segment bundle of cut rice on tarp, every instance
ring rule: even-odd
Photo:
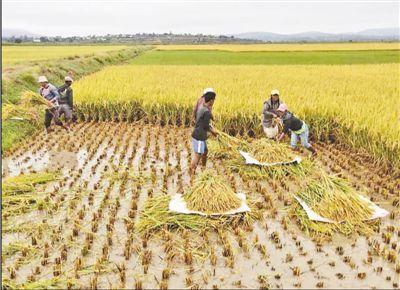
[[[169,205],[169,209],[174,212],[189,214],[212,215],[227,215],[250,211],[250,209],[246,203],[246,196],[242,193],[235,193],[229,183],[215,171],[210,169],[207,169],[200,174],[196,179],[193,185],[187,189],[183,196],[179,194],[173,196]]]
[[[301,158],[292,153],[292,152],[288,146],[265,138],[261,138],[252,142],[248,152],[241,151],[241,155],[245,158],[246,163],[252,165],[267,166],[286,165],[297,164],[301,162]],[[250,162],[248,160],[243,153],[248,154],[248,156],[253,157],[254,161]]]
[[[324,235],[329,237],[336,232],[348,235],[357,231],[358,232],[367,235],[372,234],[377,218],[386,216],[388,212],[380,208],[361,195],[351,186],[347,180],[326,173],[321,170],[316,174],[308,179],[305,186],[298,192],[294,196],[297,201],[294,205],[293,213],[301,228],[312,236],[317,236]]]
[[[184,195],[178,194],[171,196],[167,195],[163,195],[148,199],[143,210],[140,214],[141,218],[136,226],[139,233],[152,232],[156,232],[166,227],[169,229],[189,229],[195,231],[207,229],[214,229],[221,226],[231,227],[236,226],[243,226],[248,227],[257,219],[261,218],[261,213],[252,202],[247,200],[240,194],[236,194],[227,182],[213,170],[205,170],[196,179],[193,185],[186,191]],[[176,197],[179,197],[178,204]]]
[[[263,178],[267,175],[276,176],[283,176],[289,173],[303,177],[315,167],[311,160],[307,159],[300,161],[301,159],[293,153],[289,146],[275,141],[264,138],[248,142],[232,136],[230,136],[220,131],[217,140],[209,140],[210,157],[222,160],[232,172],[239,173],[243,178],[252,179],[256,179]],[[256,162],[246,162],[244,155],[249,157]],[[264,164],[269,166],[251,166],[256,164],[260,165]],[[283,165],[294,165],[292,166],[281,166]]]

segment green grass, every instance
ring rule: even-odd
[[[2,152],[4,152],[11,148],[17,141],[21,140],[27,136],[33,133],[36,129],[36,127],[30,123],[26,121],[16,120],[9,120],[2,122]]]
[[[368,64],[391,63],[400,63],[400,51],[395,51],[391,50],[385,51],[323,51],[301,52],[239,52],[217,51],[156,51],[152,50],[133,60],[132,64],[141,64],[180,65],[238,65],[242,64],[253,65],[286,65],[291,64],[295,65],[320,64]]]

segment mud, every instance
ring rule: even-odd
[[[226,237],[233,249],[233,261],[224,256],[220,233],[210,232],[207,237],[194,233],[170,233],[175,257],[171,260],[166,259],[165,240],[161,237],[148,239],[128,228],[128,224],[137,222],[140,218],[140,211],[148,197],[166,193],[173,194],[189,185],[188,168],[191,156],[190,130],[186,128],[160,127],[151,125],[116,123],[82,123],[75,126],[71,132],[58,131],[49,136],[40,133],[3,161],[3,178],[29,172],[60,169],[63,179],[47,185],[44,189],[57,208],[50,212],[35,210],[22,215],[8,218],[2,224],[14,224],[21,232],[2,232],[2,248],[17,242],[32,246],[32,237],[36,238],[35,255],[24,257],[22,251],[2,257],[3,279],[10,279],[11,268],[16,270],[16,277],[12,279],[16,283],[53,278],[57,258],[61,258],[61,279],[74,279],[73,288],[139,288],[141,282],[143,288],[190,288],[251,289],[263,287],[284,288],[399,288],[398,258],[394,263],[387,258],[390,250],[399,255],[400,225],[398,216],[383,219],[379,231],[371,237],[354,235],[350,237],[335,236],[332,241],[321,245],[316,244],[290,220],[286,227],[281,221],[287,217],[287,208],[278,194],[267,182],[262,182],[270,191],[277,213],[273,214],[270,209],[265,209],[264,218],[255,223],[251,232],[245,232],[244,241],[233,233],[227,232]],[[378,176],[371,182],[357,178],[360,170],[369,171],[364,164],[353,164],[348,168],[345,161],[346,155],[329,145],[319,144],[320,162],[328,171],[336,171],[349,177],[355,186],[363,187],[378,204],[392,212],[398,213],[398,208],[391,204],[397,195],[391,191],[398,181],[394,180],[389,184],[384,182],[389,176]],[[255,182],[245,182],[238,176],[234,176],[237,187],[251,195],[254,199],[263,201],[262,195],[255,190]],[[206,167],[216,167],[222,173],[226,172],[223,162],[210,160]],[[151,251],[151,258],[147,271],[142,262],[144,253]],[[128,173],[132,176],[125,185],[115,175]],[[185,262],[184,253],[188,249],[193,255],[192,264]],[[129,216],[132,201],[137,203],[137,210],[134,217]],[[216,264],[212,265],[210,254],[213,249],[216,255]],[[164,270],[172,271],[166,280],[162,278]],[[390,242],[384,241],[382,236],[390,232]],[[95,270],[102,263],[100,274],[95,274]],[[270,235],[278,235],[279,242],[274,241]],[[82,264],[79,271],[76,265],[78,258]],[[296,184],[289,184],[290,190],[296,190]],[[130,255],[124,253],[128,244]],[[185,250],[185,239],[190,241]],[[383,189],[375,190],[380,183]]]

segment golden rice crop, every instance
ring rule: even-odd
[[[241,201],[227,181],[214,170],[209,169],[203,171],[196,179],[192,187],[187,190],[184,195],[184,199],[186,202],[189,209],[202,212],[209,214],[226,212],[240,207]]]
[[[400,144],[400,126],[398,126],[398,112],[394,108],[400,108],[400,100],[398,64],[366,65],[299,65],[263,66],[240,65],[220,66],[216,65],[198,66],[128,65],[110,67],[98,73],[88,76],[75,84],[76,98],[81,118],[100,120],[109,119],[134,120],[138,118],[147,117],[151,122],[189,124],[192,118],[193,104],[201,94],[203,88],[212,86],[217,91],[217,97],[214,107],[215,125],[229,134],[262,135],[260,116],[263,102],[269,97],[269,92],[274,88],[280,89],[282,99],[294,113],[305,120],[311,126],[311,134],[317,138],[326,139],[334,135],[336,139],[347,143],[358,149],[363,148],[374,156],[399,164]]]
[[[208,50],[231,51],[235,51],[239,52],[246,51],[336,51],[359,50],[400,50],[400,42],[384,43],[378,43],[322,43],[276,44],[250,44],[246,45],[240,44],[228,44],[206,45],[159,45],[155,48],[158,50]]]
[[[30,61],[38,61],[68,57],[72,57],[92,54],[99,53],[126,48],[126,46],[119,45],[87,46],[39,46],[41,45],[33,46],[28,46],[22,45],[18,46],[14,45],[6,45],[2,47],[2,63],[7,65]]]

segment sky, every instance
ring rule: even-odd
[[[392,1],[383,0],[379,1],[341,0],[290,0],[286,1],[268,0],[149,0],[81,0],[2,0],[2,28],[23,29],[36,34],[52,36],[59,35],[63,36],[82,35],[128,34],[132,33],[149,32],[162,33],[166,32],[181,33],[231,34],[254,31],[262,31],[287,34],[308,31],[317,31],[333,33],[352,32],[374,28],[399,27],[400,0]]]

